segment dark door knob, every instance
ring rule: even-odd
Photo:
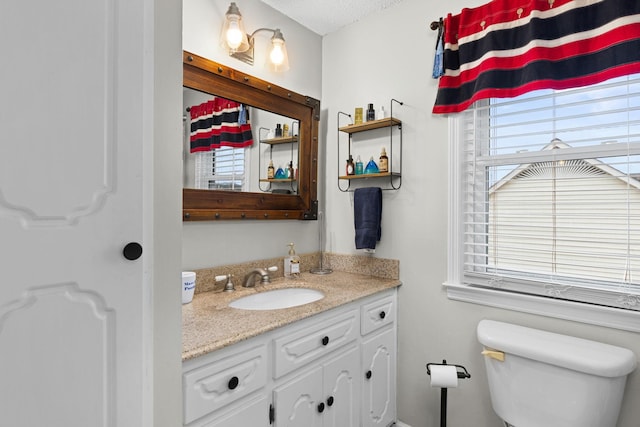
[[[123,253],[124,257],[128,260],[136,260],[142,255],[142,251],[143,251],[142,247],[139,243],[135,242],[129,242],[123,249]]]
[[[239,381],[238,377],[235,376],[231,378],[228,383],[228,388],[232,390],[233,390],[238,386],[239,382]]]
[[[379,314],[379,316],[382,320],[383,319],[386,317],[386,313],[383,311],[382,310]]]
[[[332,406],[334,402],[334,398],[333,396],[329,396],[327,399],[327,404],[330,408]]]
[[[324,411],[325,407],[324,402],[323,404],[322,402],[318,404],[317,409],[319,413],[322,413]]]
[[[368,370],[365,375],[367,379],[370,379],[372,376],[372,371],[370,370]]]
[[[328,345],[329,341],[329,337],[328,336],[324,336],[322,339],[322,343],[324,346]]]

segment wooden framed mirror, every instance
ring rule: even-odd
[[[183,221],[198,221],[236,219],[286,219],[317,220],[317,163],[320,104],[318,100],[299,94],[189,52],[183,51],[183,87],[191,89],[231,100],[289,118],[298,124],[297,137],[297,170],[295,194],[279,194],[268,192],[243,192],[219,190],[183,188]],[[259,143],[257,132],[254,131],[255,143]]]

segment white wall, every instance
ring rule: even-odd
[[[255,65],[251,66],[228,56],[219,46],[218,42],[221,28],[230,0],[184,0],[183,5],[183,49],[187,50],[302,94],[320,99],[321,91],[322,40],[320,36],[296,23],[258,0],[236,0],[243,18],[246,31],[250,33],[261,27],[280,29],[285,37],[291,70],[283,73],[274,73],[263,67],[270,33],[260,33],[256,36]],[[194,269],[281,256],[287,253],[287,243],[294,241],[299,253],[313,252],[318,249],[318,221],[284,221],[253,221],[189,222],[183,224],[183,269]],[[324,204],[320,203],[321,211]]]
[[[482,4],[485,0],[452,0],[447,2],[405,0],[399,4],[324,37],[323,50],[322,103],[326,121],[326,156],[328,249],[339,253],[355,253],[353,241],[353,222],[343,213],[352,211],[352,193],[342,193],[336,187],[336,175],[343,172],[345,158],[336,163],[336,117],[338,110],[353,114],[353,108],[372,102],[377,106],[393,97],[405,103],[397,111],[397,116],[403,121],[404,145],[402,188],[398,191],[384,191],[383,203],[382,238],[375,256],[400,259],[402,285],[400,289],[398,407],[400,419],[413,427],[439,426],[439,390],[430,388],[425,366],[429,362],[448,361],[466,366],[472,375],[470,380],[462,381],[458,389],[449,391],[448,423],[452,426],[497,427],[501,425],[491,410],[480,346],[476,341],[475,330],[478,321],[484,318],[496,319],[606,342],[627,347],[640,356],[640,341],[637,334],[448,300],[441,284],[446,280],[447,244],[447,150],[448,126],[446,118],[433,116],[431,110],[435,97],[437,84],[431,77],[436,32],[429,30],[429,23],[446,14]],[[635,373],[629,381],[619,427],[635,427],[640,416],[640,408],[635,404],[640,397],[640,374]]]
[[[153,364],[149,367],[153,375],[153,389],[148,399],[153,405],[153,418],[145,425],[157,427],[172,427],[181,425],[182,414],[181,353],[181,309],[179,273],[181,266],[179,241],[181,237],[181,214],[180,145],[175,143],[181,136],[181,91],[180,84],[182,80],[180,22],[181,0],[155,1],[153,14],[155,31],[153,40],[154,70],[153,87],[146,86],[147,95],[153,97],[154,105],[153,117],[147,117],[154,124],[147,129],[153,133],[153,158],[145,158],[144,168],[153,169],[154,183],[146,183],[145,193],[151,199],[144,202],[146,206],[153,206],[153,236],[145,236],[145,250],[151,253],[153,261],[152,271],[146,272],[153,277],[153,291],[143,309],[152,307],[153,313],[153,347]]]

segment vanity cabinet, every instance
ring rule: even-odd
[[[396,289],[391,289],[316,315],[183,363],[184,425],[190,427],[248,426],[259,427],[343,427],[388,426],[396,420]]]
[[[362,339],[361,348],[363,377],[362,394],[362,427],[386,426],[395,421],[396,413],[396,354],[397,348],[396,311],[396,299],[394,295],[388,295],[363,304],[361,312],[361,327]]]
[[[274,389],[275,427],[305,427],[310,425],[322,427],[358,427],[359,354],[358,343],[360,335],[360,307],[355,307],[323,321],[313,319],[309,325],[292,326],[274,339],[274,374],[276,379],[299,369],[303,372]]]

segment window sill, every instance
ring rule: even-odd
[[[449,299],[539,315],[574,321],[633,332],[640,332],[640,312],[593,305],[582,303],[552,299],[536,296],[512,293],[451,283],[443,283],[447,291],[447,295]]]

